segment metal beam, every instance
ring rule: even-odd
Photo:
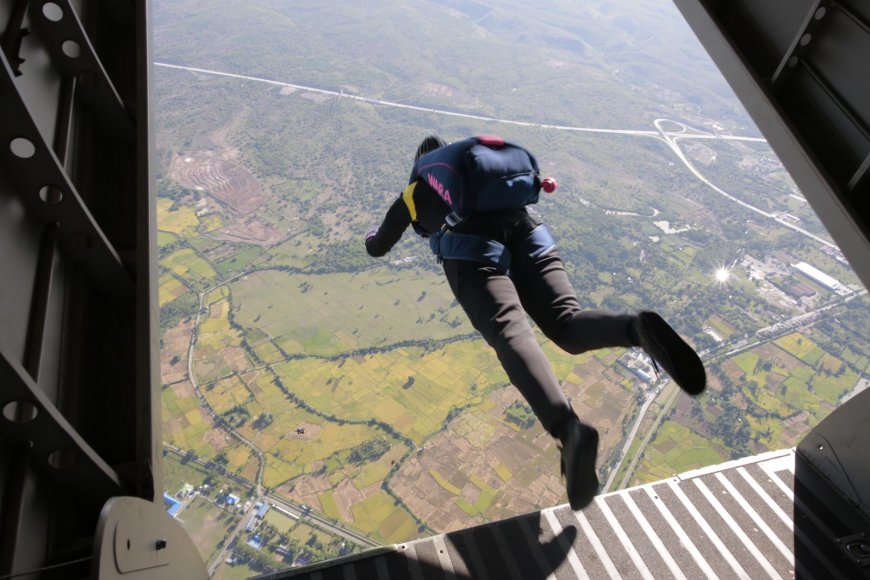
[[[21,365],[8,357],[5,352],[0,352],[0,382],[4,389],[0,393],[0,432],[4,440],[22,444],[30,448],[30,456],[34,459],[32,467],[51,478],[60,487],[70,486],[78,488],[81,493],[107,499],[115,495],[122,495],[125,491],[116,472],[109,466],[77,432],[44,394],[40,388]]]
[[[0,73],[0,108],[4,113],[3,122],[0,126],[0,162],[5,166],[23,204],[42,223],[58,223],[60,244],[71,259],[85,264],[90,275],[107,294],[133,294],[132,278],[123,265],[117,252],[95,220],[56,156],[43,137],[15,83],[15,76],[5,55],[0,51],[1,68]]]
[[[788,49],[781,59],[781,60],[770,80],[771,87],[775,89],[779,81],[781,81],[786,71],[793,70],[800,60],[800,54],[805,47],[811,42],[812,36],[827,13],[829,8],[827,0],[816,0],[811,7],[806,16],[801,27],[796,33]]]
[[[31,0],[29,8],[30,22],[49,54],[53,65],[63,76],[76,78],[78,95],[87,103],[93,106],[101,128],[111,135],[132,138],[134,134],[133,120],[95,51],[77,15],[68,0]]]

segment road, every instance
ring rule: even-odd
[[[726,135],[699,130],[679,122],[661,118],[654,121],[655,130],[613,129],[559,125],[498,118],[420,106],[346,93],[342,90],[332,90],[247,75],[168,63],[154,62],[157,67],[260,83],[362,102],[377,106],[390,107],[432,114],[539,129],[652,138],[664,142],[696,178],[722,196],[748,210],[824,245],[836,248],[835,244],[771,213],[749,204],[712,183],[694,166],[680,146],[680,141],[689,139],[758,142],[766,142],[763,138]],[[225,429],[234,437],[252,449],[260,461],[255,488],[256,501],[268,500],[282,506],[291,513],[301,514],[302,508],[263,492],[262,478],[265,462],[263,452],[254,444],[226,424]],[[214,419],[219,419],[200,392],[193,366],[196,338],[205,297],[209,292],[248,272],[242,272],[199,294],[199,305],[188,353],[188,372],[195,391],[203,406]],[[761,330],[756,336],[766,337],[766,333],[777,334],[780,329],[789,329],[812,322],[820,312],[857,297],[853,295],[845,300]],[[363,545],[377,546],[366,537],[336,526],[318,515],[309,513],[308,518],[331,532]],[[622,452],[624,460],[645,416],[654,400],[663,392],[665,383],[659,383],[659,390],[647,398],[640,411]],[[632,473],[639,457],[654,433],[654,429],[647,433],[633,460],[626,477]],[[662,412],[667,412],[680,392],[667,390],[668,397]],[[749,348],[764,341],[747,344],[732,344],[735,352]],[[223,550],[208,568],[212,571],[223,559]],[[605,489],[612,485],[619,463],[610,476]],[[675,124],[676,130],[666,130],[665,124]],[[663,419],[659,416],[656,425]]]
[[[819,243],[834,248],[838,247],[833,242],[806,230],[775,214],[767,212],[746,202],[718,187],[703,175],[692,163],[679,146],[679,141],[688,139],[756,142],[767,142],[762,138],[713,133],[696,129],[677,121],[661,118],[654,120],[655,130],[614,129],[560,125],[505,119],[420,106],[346,93],[342,90],[332,90],[240,74],[175,64],[155,62],[154,66],[272,85],[358,101],[374,105],[411,110],[424,113],[456,117],[494,123],[550,130],[617,135],[652,138],[663,141],[696,178],[727,199],[767,219],[773,220],[782,226],[797,232]],[[679,126],[679,130],[667,131],[662,127],[666,122]]]
[[[227,555],[229,547],[233,542],[243,531],[246,524],[255,511],[253,506],[259,501],[265,501],[273,506],[277,506],[297,519],[303,520],[307,524],[366,548],[380,547],[381,545],[360,533],[337,524],[298,504],[277,496],[271,493],[263,493],[255,499],[251,499],[251,507],[242,514],[239,522],[228,537],[223,549],[218,552],[207,565],[208,572],[211,576]],[[168,443],[163,442],[164,449],[180,457],[184,457],[187,452]],[[232,474],[223,475],[232,479],[241,485],[252,485],[252,483]],[[209,462],[198,458],[194,458],[190,460],[203,468],[208,469]]]
[[[685,125],[676,121],[661,118],[654,121],[660,137],[677,156],[680,160],[695,177],[712,189],[729,200],[751,211],[812,239],[817,242],[832,248],[838,247],[831,241],[811,233],[776,215],[765,211],[741,200],[717,186],[707,179],[691,162],[679,146],[679,141],[683,139],[714,139],[718,138],[729,139],[735,138],[706,133],[699,133]],[[675,132],[666,132],[661,127],[663,123],[675,123],[683,126],[683,130]],[[687,133],[691,129],[693,133]]]
[[[456,117],[481,121],[533,128],[564,131],[646,137],[659,139],[662,135],[662,130],[609,129],[560,125],[505,119],[426,107],[350,94],[346,93],[342,90],[332,90],[302,85],[258,77],[195,67],[158,62],[154,62],[157,67],[180,70],[213,76],[217,76],[289,88],[357,101],[375,105],[410,110],[424,113]],[[695,133],[664,133],[673,137],[707,139],[715,139],[760,142],[766,142],[763,138],[713,134],[702,132]]]
[[[867,290],[862,290],[817,308],[812,311],[795,316],[788,320],[773,324],[756,332],[755,337],[764,337],[763,339],[749,341],[745,339],[739,339],[718,348],[712,353],[702,352],[701,356],[708,365],[711,360],[729,357],[778,338],[815,322],[820,314],[841,306],[859,297],[867,294]],[[629,482],[635,471],[640,458],[661,423],[680,395],[680,390],[675,388],[667,391],[662,388],[647,398],[638,415],[622,449],[622,455],[612,471],[603,489],[604,492],[609,491],[624,461],[651,404],[655,399],[664,394],[665,398],[661,406],[661,411],[635,452],[620,484],[616,489],[621,489]]]

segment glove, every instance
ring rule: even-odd
[[[366,242],[376,235],[378,231],[378,229],[379,228],[375,227],[367,231],[365,238]]]

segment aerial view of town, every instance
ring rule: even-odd
[[[583,307],[623,312],[660,311],[700,352],[708,372],[708,392],[689,399],[637,349],[606,349],[572,357],[538,335],[575,410],[600,431],[599,472],[603,491],[620,489],[740,457],[793,446],[830,412],[870,384],[870,312],[867,294],[826,230],[670,4],[597,0],[578,10],[568,1],[549,1],[544,15],[515,1],[496,8],[483,1],[376,2],[365,9],[345,0],[320,9],[271,0],[231,8],[212,1],[155,2],[155,115],[165,502],[170,514],[182,521],[215,578],[242,578],[526,513],[566,502],[556,447],[459,308],[427,244],[409,232],[385,259],[370,259],[361,242],[404,187],[419,139],[433,131],[452,141],[474,134],[497,134],[528,147],[561,187],[529,209],[551,228]],[[418,36],[435,39],[425,55],[413,44]]]

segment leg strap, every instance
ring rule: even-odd
[[[545,225],[541,224],[532,231],[528,238],[521,243],[515,256],[501,243],[477,235],[461,234],[445,229],[429,237],[430,247],[439,260],[448,259],[469,261],[483,263],[494,266],[507,273],[520,271],[530,264],[556,247],[554,239]]]
[[[478,262],[492,265],[506,272],[510,269],[511,261],[511,254],[504,245],[498,242],[474,235],[456,233],[446,230],[430,236],[429,240],[431,248],[440,261],[444,259],[460,260]]]
[[[547,254],[556,248],[555,240],[545,225],[541,224],[534,229],[526,240],[523,241],[517,251],[511,266],[511,270],[515,273],[519,273],[529,265],[541,257]]]

